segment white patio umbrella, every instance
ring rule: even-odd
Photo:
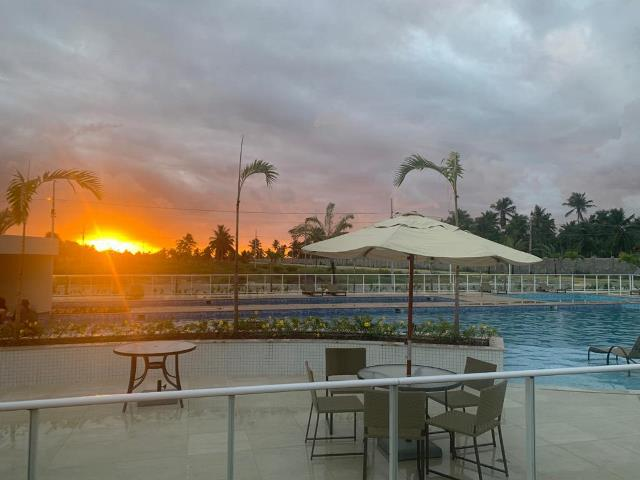
[[[369,227],[303,247],[304,252],[327,258],[365,258],[389,260],[393,261],[408,260],[409,265],[408,317],[407,340],[407,375],[411,374],[411,345],[413,330],[413,284],[415,260],[430,261],[438,260],[455,265],[466,266],[487,266],[499,263],[506,263],[514,265],[527,265],[540,262],[540,258],[483,238],[472,234],[457,227],[414,213],[410,213],[381,221]],[[456,282],[454,286],[456,291],[454,309],[457,324],[459,305]]]

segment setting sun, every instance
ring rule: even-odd
[[[110,251],[123,252],[127,251],[131,253],[148,252],[152,252],[157,250],[157,248],[147,243],[128,239],[121,235],[115,234],[110,234],[87,238],[83,241],[87,245],[93,246],[98,251]]]

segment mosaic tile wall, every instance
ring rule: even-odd
[[[324,350],[328,347],[367,347],[367,365],[387,363],[401,363],[405,361],[406,346],[400,343],[340,341],[284,340],[228,340],[224,341],[199,341],[195,351],[180,356],[180,370],[182,378],[211,376],[248,377],[281,375],[304,375],[304,360],[309,361],[318,378],[324,378]],[[116,344],[93,344],[89,345],[66,345],[43,347],[21,347],[0,349],[0,389],[40,384],[99,384],[102,379],[109,380],[121,378],[124,386],[129,378],[129,358],[115,355],[112,350]],[[477,347],[413,344],[413,363],[445,368],[462,373],[466,357],[470,356],[497,364],[500,371],[503,366],[503,348],[502,339],[495,339],[491,347]]]

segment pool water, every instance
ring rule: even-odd
[[[541,369],[595,365],[604,365],[606,355],[592,354],[591,363],[587,363],[587,349],[589,345],[614,345],[631,346],[640,334],[640,304],[621,304],[611,305],[537,306],[484,307],[461,308],[460,319],[462,327],[482,323],[496,327],[504,339],[505,345],[504,368],[508,370]],[[640,390],[640,373],[621,373],[549,377],[542,377],[536,380],[537,384],[543,384],[572,388],[600,390],[614,389]],[[315,311],[308,314],[331,318],[348,315],[365,314],[390,321],[406,320],[406,309],[397,310],[390,308],[372,308],[349,311]],[[416,323],[427,321],[452,321],[452,308],[416,308],[414,316]],[[285,316],[304,316],[304,311],[289,312]]]

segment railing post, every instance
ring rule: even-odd
[[[382,292],[381,291],[381,278],[379,273],[377,277],[378,287],[378,293]]]
[[[536,444],[535,421],[535,382],[534,377],[526,377],[525,380],[525,430],[526,440],[525,444],[526,448],[526,480],[536,480]]]
[[[596,273],[595,280],[596,293],[598,293],[599,289],[598,275]]]
[[[365,291],[365,276],[363,273],[362,278],[362,292],[364,295]]]
[[[521,293],[524,293],[524,276],[522,275],[520,275],[521,291]]]
[[[536,284],[536,274],[533,274],[533,292],[535,293],[537,291]]]
[[[398,470],[398,385],[391,385],[389,388],[389,474],[388,476],[389,480],[397,480]]]
[[[228,421],[227,444],[227,480],[233,480],[234,476],[234,456],[235,424],[235,396],[231,394],[228,398]]]
[[[610,294],[611,292],[610,275],[607,275],[607,293]]]
[[[28,480],[35,480],[37,475],[37,451],[38,429],[38,424],[39,410],[35,409],[33,410],[29,410],[29,428],[28,451]]]
[[[469,293],[469,276],[467,273],[466,278],[466,293]]]
[[[423,293],[426,293],[427,289],[426,291],[426,274],[423,274]]]

